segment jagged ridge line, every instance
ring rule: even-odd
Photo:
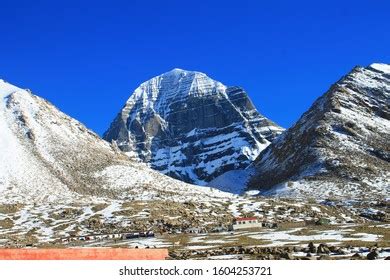
[[[169,139],[165,139],[159,140],[160,139],[154,140],[151,141],[155,142],[161,142],[174,140],[183,139],[182,137],[174,137]],[[235,124],[239,124],[241,123],[237,122],[235,123],[234,123],[228,126],[225,126],[217,129],[224,129],[229,127]],[[141,144],[146,143],[148,142],[142,141],[138,142],[134,142],[137,144]],[[187,139],[191,137],[190,135],[188,138],[187,136]],[[269,129],[270,132],[273,130]],[[277,126],[272,126],[275,127]]]
[[[194,107],[190,109],[184,109],[173,112],[175,113],[184,112],[184,111],[188,111],[200,108],[208,107],[209,106],[214,106],[218,104],[205,104],[207,105],[197,106],[199,107]],[[248,99],[247,97],[243,97],[241,98],[237,98],[233,100],[223,101],[217,103],[219,104],[229,103],[239,100]],[[179,101],[178,101],[174,103],[170,103],[172,104],[179,103]]]

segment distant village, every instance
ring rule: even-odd
[[[146,238],[150,238],[155,236],[154,232],[152,231],[147,231],[145,232],[138,232],[126,233],[104,234],[93,234],[81,236],[75,236],[61,239],[62,244],[63,243],[68,243],[74,241],[84,241],[101,240],[105,240],[110,239],[114,240],[125,239]]]
[[[201,234],[210,232],[214,233],[221,232],[233,231],[249,229],[264,228],[276,228],[278,224],[274,223],[261,221],[261,220],[255,217],[241,217],[235,219],[231,225],[227,227],[222,226],[216,227],[210,230],[209,231],[202,227],[191,227],[181,230],[171,230],[168,234]],[[76,241],[88,241],[111,240],[127,240],[141,238],[151,238],[155,237],[155,232],[151,230],[146,230],[148,231],[132,232],[119,233],[101,234],[92,234],[80,236],[72,236],[65,238],[61,238],[61,243],[68,243]]]

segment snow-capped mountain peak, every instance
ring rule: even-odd
[[[390,74],[390,65],[388,64],[378,63],[374,63],[372,64],[368,67],[384,73],[389,74]]]
[[[140,98],[156,99],[161,96],[161,99],[169,99],[173,97],[178,98],[182,98],[187,96],[196,94],[200,95],[205,94],[213,94],[224,91],[226,87],[222,84],[212,79],[205,74],[200,72],[183,70],[176,67],[175,69],[155,77],[141,84],[135,91],[133,95],[129,98],[128,102],[131,102]],[[215,89],[215,91],[210,91],[210,89]]]
[[[208,188],[198,188],[170,178],[148,168],[145,164],[132,161],[115,147],[103,140],[79,122],[63,113],[47,101],[29,92],[1,80],[0,88],[0,203],[53,202],[75,202],[90,201],[92,196],[104,198],[133,199],[161,199],[166,198],[175,200],[217,196],[225,197],[230,195],[221,193],[212,194]]]
[[[173,177],[189,182],[203,185],[216,176],[238,167],[247,166],[283,129],[259,114],[245,92],[240,87],[228,87],[200,72],[174,69],[161,75],[155,77],[141,84],[130,97],[123,108],[104,135],[105,140],[117,142],[119,148],[133,156],[135,151],[137,157],[149,164],[154,168]]]
[[[249,188],[276,191],[280,194],[289,195],[311,196],[323,198],[351,198],[356,199],[388,197],[390,189],[390,65],[376,63],[366,67],[356,67],[348,74],[331,87],[324,95],[320,97],[292,128],[288,129],[285,133],[260,154],[253,166],[255,171],[248,184]]]
[[[0,98],[4,99],[4,98],[13,93],[19,92],[24,90],[6,82],[4,80],[0,79]]]

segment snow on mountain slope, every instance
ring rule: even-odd
[[[19,94],[28,94],[19,89],[0,80],[0,131],[1,135],[0,140],[0,192],[4,194],[3,198],[8,199],[8,194],[22,196],[30,195],[38,197],[44,197],[50,201],[55,198],[57,193],[61,193],[64,198],[71,198],[74,196],[59,179],[53,176],[46,170],[46,166],[36,159],[33,153],[26,147],[21,144],[21,140],[14,133],[13,129],[19,129],[18,125],[13,122],[15,116],[8,110],[7,106],[11,93],[14,97]],[[13,186],[28,182],[29,186],[28,190],[24,188],[19,189],[15,192]],[[23,131],[27,135],[28,131]]]
[[[227,87],[202,73],[178,69],[174,69],[142,84],[135,90],[104,136],[107,141],[115,141],[120,149],[132,156],[136,151],[136,156],[148,164],[154,169],[170,176],[184,181],[203,185],[219,175],[227,171],[248,166],[257,156],[283,129],[259,114],[245,92],[240,87]]]
[[[232,193],[242,195],[246,190],[246,185],[253,174],[254,170],[250,166],[246,169],[238,170],[232,170],[225,173],[209,182],[207,186],[215,188],[224,191]]]
[[[144,164],[132,161],[115,147],[100,138],[80,123],[61,112],[48,102],[24,90],[11,85],[1,80],[0,87],[0,203],[29,202],[51,202],[60,201],[64,203],[72,202],[90,201],[92,195],[96,198],[133,199],[168,199],[177,201],[196,200],[231,199],[230,194],[186,184],[170,178],[150,169]]]
[[[318,99],[293,127],[289,129],[260,154],[253,166],[256,170],[255,175],[251,177],[247,185],[249,189],[267,190],[267,194],[327,198],[332,197],[354,199],[385,199],[390,195],[390,65],[377,63],[365,68],[357,67],[330,88],[328,92]]]

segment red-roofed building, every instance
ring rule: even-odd
[[[262,223],[258,218],[254,217],[241,217],[235,219],[233,225],[233,230],[245,229],[254,228],[260,228],[262,227]]]

